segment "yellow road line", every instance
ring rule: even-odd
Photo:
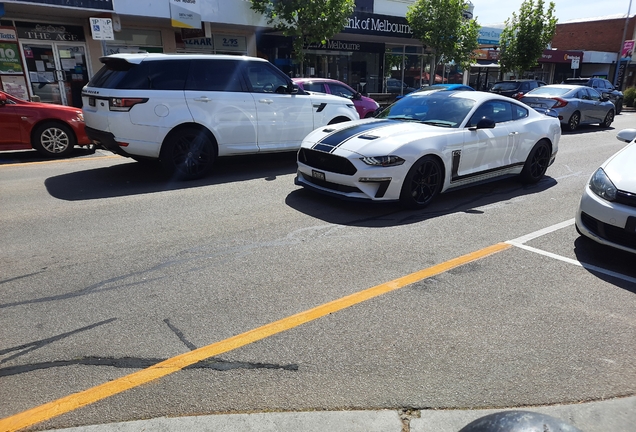
[[[88,389],[39,406],[0,420],[0,431],[15,431],[50,419],[173,373],[201,361],[266,338],[360,303],[436,275],[465,264],[510,248],[511,244],[499,243],[485,248],[382,284],[341,298],[215,343],[171,358],[139,371]]]
[[[103,155],[105,156],[85,157],[79,157],[63,159],[54,159],[43,161],[38,161],[18,163],[0,164],[0,168],[6,168],[10,167],[23,166],[44,164],[61,163],[67,162],[83,161],[100,160],[106,158],[122,158],[121,156],[115,155]]]

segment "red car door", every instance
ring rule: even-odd
[[[0,94],[0,132],[0,148],[6,150],[11,150],[23,148],[25,141],[28,145],[29,139],[28,134],[22,132],[23,122],[21,118],[23,114],[20,105],[8,97],[4,98],[4,94]]]

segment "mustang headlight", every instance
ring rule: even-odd
[[[372,166],[376,166],[389,167],[402,165],[406,161],[398,156],[392,155],[387,156],[365,157],[360,159],[366,164]]]
[[[615,201],[617,189],[616,188],[602,168],[599,168],[593,175],[590,180],[589,185],[590,189],[596,194],[600,197],[606,200],[611,201]]]

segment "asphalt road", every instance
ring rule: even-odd
[[[495,408],[589,401],[636,394],[636,267],[633,255],[602,247],[577,236],[572,221],[584,184],[599,164],[625,144],[615,139],[617,131],[635,125],[636,113],[623,112],[608,131],[591,126],[563,136],[556,161],[540,184],[528,188],[510,179],[446,194],[424,211],[407,211],[396,205],[361,205],[318,196],[294,186],[294,154],[221,159],[211,177],[193,182],[168,182],[149,167],[99,151],[94,154],[78,151],[74,158],[46,162],[30,151],[0,154],[0,420],[104,383],[130,381],[127,377],[152,365],[282,320],[280,331],[225,349],[222,353],[119,392],[82,407],[72,407],[60,415],[44,414],[33,430],[168,416],[267,411],[426,408]],[[510,240],[500,251],[431,276],[394,286],[387,293],[317,316],[300,325],[288,317],[346,297]]]

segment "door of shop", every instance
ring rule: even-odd
[[[88,75],[85,43],[59,42],[40,43],[28,42],[21,42],[21,45],[28,71],[27,77],[30,85],[31,95],[37,97],[42,102],[54,103],[78,107],[82,107],[81,89],[88,81]]]

